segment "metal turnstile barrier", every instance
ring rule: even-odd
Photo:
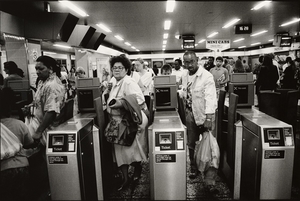
[[[178,114],[176,111],[155,111],[153,124],[149,128],[149,136],[150,180],[150,191],[152,200],[186,200],[186,131],[186,127],[182,123]]]
[[[103,200],[102,180],[100,151],[99,144],[99,133],[97,128],[93,124],[93,119],[76,119],[72,118],[54,129],[47,132],[47,136],[46,155],[49,179],[51,195],[51,200]]]

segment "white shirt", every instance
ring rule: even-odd
[[[175,75],[176,77],[176,81],[177,83],[181,80],[183,72],[183,70],[184,70],[181,66],[179,70],[173,69],[172,70],[172,75]]]

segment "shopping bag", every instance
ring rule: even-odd
[[[38,120],[38,119],[33,116],[27,116],[25,119],[25,124],[28,128],[30,134],[32,137],[35,133],[40,124]],[[48,129],[46,129],[42,134],[42,136],[40,140],[41,144],[45,146],[46,144],[46,133]]]
[[[0,123],[1,135],[1,160],[2,160],[13,157],[21,150],[22,146],[21,142],[20,141],[14,133],[7,128],[4,124]]]
[[[196,143],[194,155],[194,159],[197,166],[198,170],[202,173],[210,167],[211,157],[212,159],[212,155],[211,153],[209,132],[204,132],[201,140],[200,141],[196,141]]]
[[[216,139],[209,130],[210,145],[211,151],[211,158],[212,156],[210,167],[213,167],[217,169],[219,168],[220,156],[220,152],[218,144]]]

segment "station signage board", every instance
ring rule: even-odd
[[[183,42],[183,49],[188,50],[195,49],[195,36],[193,35],[185,35],[187,36],[182,36]]]
[[[235,28],[235,34],[251,34],[252,32],[252,24],[239,24],[241,25],[236,25]]]
[[[206,42],[206,49],[215,50],[213,51],[219,52],[223,50],[228,49],[230,48],[231,40],[229,39],[207,39]]]

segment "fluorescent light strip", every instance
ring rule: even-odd
[[[198,44],[195,44],[196,47]]]
[[[251,46],[257,45],[262,43],[260,42],[255,43],[251,44]]]
[[[132,49],[137,49],[133,46],[131,46]]]
[[[239,48],[245,48],[247,46],[241,46],[237,48],[241,49]]]
[[[127,42],[124,43],[128,46],[131,46],[131,44]]]
[[[244,40],[246,38],[241,38],[239,39],[238,39],[232,42],[238,42]]]
[[[197,43],[203,43],[205,40],[206,39],[202,39]]]
[[[299,21],[300,21],[300,18],[299,18],[297,19],[296,19],[286,23],[280,25],[280,27],[289,25],[290,24],[295,23]]]
[[[231,26],[240,20],[241,19],[236,18],[234,19],[222,27],[223,28],[227,28]]]
[[[167,44],[167,40],[163,40],[163,44]]]
[[[112,32],[108,27],[101,23],[96,25],[101,28],[103,30],[107,32]]]
[[[168,33],[165,33],[163,36],[164,39],[167,39],[168,37]]]
[[[269,31],[265,30],[263,30],[263,31],[255,33],[255,34],[250,35],[252,38],[252,36],[256,36],[262,34]]]
[[[167,47],[165,46],[167,45],[162,45],[163,48]]]
[[[54,46],[68,49],[72,47],[64,45],[57,44],[52,45]]]
[[[58,53],[52,52],[43,51],[44,54],[48,54],[51,55],[56,54]]]
[[[136,51],[141,51],[138,49],[136,49]]]
[[[121,41],[125,40],[120,36],[118,35],[115,35],[115,39],[116,38]]]
[[[170,20],[166,20],[164,23],[164,28],[165,30],[169,30],[171,25],[171,21]]]
[[[264,1],[260,3],[255,6],[256,7],[251,8],[251,10],[257,10],[270,3],[272,2],[270,1]]]
[[[267,40],[271,42],[272,41],[274,41],[274,39],[269,39],[271,40]]]
[[[69,8],[75,12],[83,17],[86,17],[90,15],[87,14],[82,10],[69,1],[59,1],[59,2],[64,4]]]
[[[168,0],[166,6],[166,11],[167,13],[175,11],[174,10],[175,4],[175,0]]]
[[[218,34],[218,32],[214,32],[207,37],[210,38]]]

